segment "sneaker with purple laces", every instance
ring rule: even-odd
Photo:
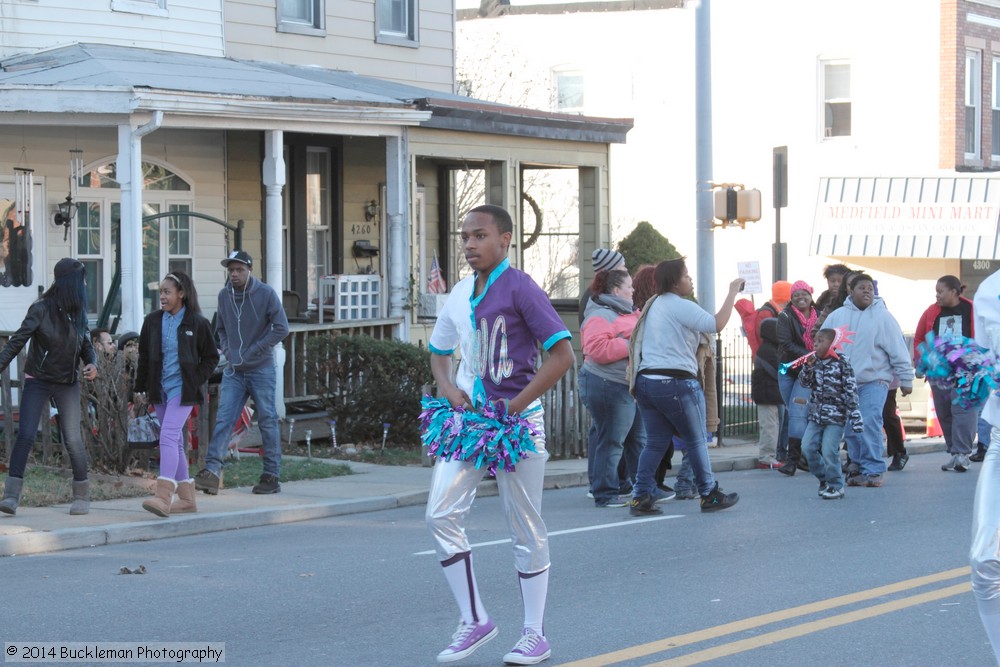
[[[504,664],[525,665],[533,665],[541,662],[549,658],[551,654],[550,646],[545,637],[531,628],[524,628],[520,639],[510,652],[503,657]]]
[[[463,659],[471,654],[498,634],[498,630],[491,618],[484,623],[480,624],[460,622],[449,646],[437,655],[437,662],[442,663],[454,662]]]

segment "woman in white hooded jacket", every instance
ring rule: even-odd
[[[882,412],[889,387],[895,373],[900,383],[900,393],[905,396],[911,394],[914,375],[911,359],[900,325],[889,312],[883,300],[875,295],[873,279],[868,274],[860,273],[852,276],[849,283],[848,297],[843,306],[832,312],[823,323],[824,328],[845,327],[849,335],[842,353],[853,367],[857,383],[864,428],[862,433],[846,432],[845,438],[851,463],[847,476],[847,485],[877,487],[882,485],[886,464],[881,455],[883,446],[882,433],[883,427]]]

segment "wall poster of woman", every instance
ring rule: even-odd
[[[3,223],[0,227],[0,286],[5,287],[28,286],[32,284],[31,263],[31,245],[30,220],[17,220],[16,202],[12,199],[0,199],[0,219]]]

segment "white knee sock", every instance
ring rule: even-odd
[[[998,664],[1000,664],[1000,606],[997,604],[1000,600],[981,600],[977,599],[977,604],[980,617],[989,640],[993,648],[994,654]]]
[[[480,599],[471,557],[471,552],[463,552],[441,562],[445,576],[460,610],[461,616],[465,623],[484,624],[489,617]]]
[[[530,574],[518,573],[524,611],[524,627],[533,629],[539,634],[544,635],[543,622],[547,593],[549,574],[549,567],[540,572]]]

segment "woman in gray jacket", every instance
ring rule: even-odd
[[[899,324],[889,312],[883,300],[875,295],[873,279],[868,274],[858,273],[850,277],[848,297],[843,306],[831,313],[824,322],[824,328],[846,327],[849,338],[842,351],[853,368],[857,381],[860,407],[864,423],[863,433],[846,432],[845,437],[851,462],[847,476],[847,486],[882,486],[886,465],[881,455],[883,444],[882,436],[883,424],[882,413],[889,386],[895,373],[900,382],[900,393],[904,396],[911,394],[914,372],[909,353]]]

